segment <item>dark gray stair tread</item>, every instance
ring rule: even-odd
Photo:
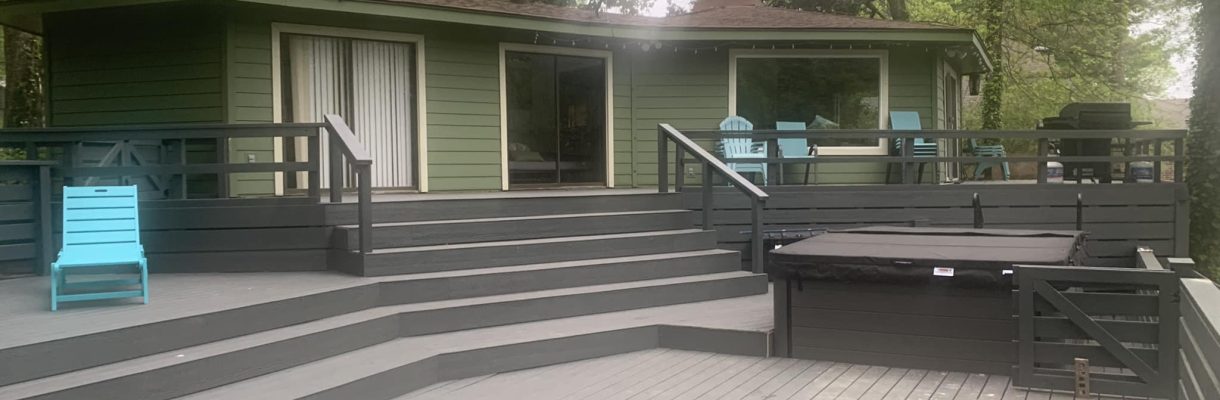
[[[752,325],[734,326],[734,320],[749,320],[751,315],[763,313],[767,300],[763,295],[714,300],[515,324],[430,335],[402,338],[318,361],[183,397],[190,400],[205,399],[258,398],[263,399],[298,398],[310,395],[437,355],[493,347],[656,325],[711,326],[721,329],[737,329],[757,332],[761,329]],[[745,273],[715,274],[728,277]]]
[[[434,279],[516,272],[523,272],[584,266],[618,264],[631,262],[676,259],[692,257],[728,254],[739,255],[739,252],[717,249],[691,251],[602,258],[507,266],[459,270],[420,273],[371,278],[384,282],[397,282],[417,280]]]
[[[615,216],[638,215],[685,214],[690,214],[691,210],[648,210],[644,211],[633,211],[563,214],[483,218],[441,220],[398,222],[382,222],[373,224],[373,228],[388,227],[401,227],[435,225],[445,225],[474,223],[497,222],[527,221],[557,219],[602,217]],[[359,225],[347,224],[336,227],[344,229],[357,229]]]
[[[673,285],[739,278],[750,275],[742,271],[692,276],[529,292],[379,307],[300,324],[138,358],[6,386],[0,388],[0,400],[25,398],[166,367],[242,350],[390,316],[407,313],[451,309],[508,302],[591,294],[652,287],[664,287]]]
[[[539,244],[574,242],[624,238],[651,237],[659,237],[669,235],[676,235],[693,234],[706,232],[700,229],[682,229],[680,230],[671,230],[581,236],[568,236],[564,237],[501,241],[455,244],[405,247],[373,250],[372,255],[451,250],[498,247],[509,247]]]

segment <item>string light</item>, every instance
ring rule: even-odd
[[[598,48],[611,49],[615,44],[624,51],[631,50],[633,45],[644,52],[672,48],[673,53],[699,54],[703,52],[719,52],[721,47],[757,49],[766,48],[767,45],[749,41],[728,41],[712,43],[693,43],[681,41],[635,40],[618,40],[607,38],[572,37],[567,35],[559,36],[551,36],[544,32],[534,32],[533,44],[545,43],[548,39],[554,45],[568,44],[573,47]],[[783,48],[798,49],[842,49],[844,45],[810,41],[786,41],[770,43],[770,48],[774,50]],[[934,49],[952,59],[954,55],[962,59],[967,59],[975,51],[974,47],[969,45],[947,46],[924,45],[919,43],[913,43],[918,47],[923,47],[926,53]],[[890,48],[911,47],[912,43],[896,41],[861,44],[861,49]],[[985,64],[981,58],[973,57],[973,61],[985,69]],[[845,48],[855,50],[855,44],[849,43]]]

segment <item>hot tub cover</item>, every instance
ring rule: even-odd
[[[1083,247],[1085,233],[1078,231],[1054,231],[905,227],[869,227],[828,232],[772,251],[768,271],[777,277],[799,280],[805,279],[847,281],[926,283],[941,282],[957,286],[1011,286],[1011,269],[1016,264],[1051,265],[1081,265],[1085,255]],[[939,275],[933,273],[935,268],[942,268]]]

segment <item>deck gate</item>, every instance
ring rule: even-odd
[[[1093,393],[1172,398],[1176,390],[1178,359],[1179,279],[1173,271],[1114,268],[1020,266],[1017,270],[1018,363],[1013,374],[1015,387],[1075,391],[1078,377],[1075,366],[1078,359],[1087,359],[1088,385]]]

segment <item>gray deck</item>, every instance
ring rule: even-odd
[[[51,312],[49,308],[49,277],[32,277],[0,281],[0,318],[5,329],[0,329],[0,349],[129,327],[226,310],[375,282],[380,279],[355,277],[335,272],[288,272],[284,273],[254,273],[156,274],[151,277],[150,303],[144,306],[136,299],[122,299],[92,302],[64,303],[59,311]]]
[[[544,367],[444,382],[401,396],[396,400],[471,399],[576,399],[595,400],[622,399],[857,399],[897,400],[936,399],[969,400],[1052,400],[1073,399],[1072,394],[1028,391],[1012,387],[1008,376],[897,368],[781,358],[761,358],[664,349],[655,349]]]

